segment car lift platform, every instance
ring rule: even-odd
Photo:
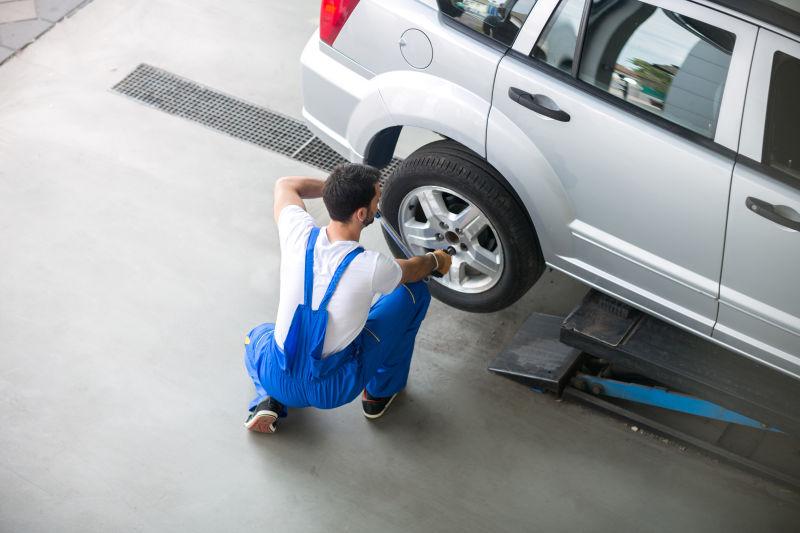
[[[697,447],[722,459],[800,489],[800,380],[796,379],[678,328],[592,289],[567,318],[534,313],[527,320],[507,348],[490,364],[489,369],[542,391],[587,402],[662,434]]]

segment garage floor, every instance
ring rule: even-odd
[[[632,431],[625,423],[576,404],[558,402],[486,372],[486,367],[530,312],[565,313],[586,290],[566,277],[551,272],[516,306],[491,316],[465,314],[434,302],[419,337],[409,387],[382,421],[366,422],[357,402],[333,411],[294,411],[275,436],[254,435],[241,428],[252,389],[242,365],[243,335],[252,326],[276,317],[279,255],[271,208],[271,187],[279,175],[320,172],[283,157],[144,106],[108,90],[143,61],[238,97],[298,117],[300,111],[299,52],[316,25],[319,1],[265,2],[258,0],[95,0],[0,67],[0,531],[242,531],[249,527],[272,531],[796,531],[800,520],[800,496],[699,454]],[[367,246],[386,250],[376,226],[366,236]],[[411,134],[404,139],[406,149],[420,139]]]

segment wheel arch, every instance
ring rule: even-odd
[[[355,153],[362,154],[364,161],[377,166],[388,163],[396,145],[400,130],[404,127],[412,127],[433,132],[456,141],[482,156],[486,156],[486,126],[491,105],[491,95],[479,95],[449,80],[423,72],[393,71],[375,76],[369,83],[369,88],[351,115],[347,128],[347,138]]]
[[[364,155],[364,163],[378,168],[382,168],[389,164],[394,155],[397,143],[403,126],[390,126],[379,131],[368,141]]]
[[[502,124],[492,123],[490,113],[497,117],[491,106],[491,101],[452,82],[427,73],[403,71],[381,74],[370,80],[371,105],[360,105],[348,126],[348,137],[355,153],[362,154],[362,161],[380,168],[390,163],[403,128],[410,127],[435,133],[456,143],[491,167],[499,182],[522,210],[544,258],[549,261],[570,248],[569,225],[574,218],[574,211],[563,185],[539,151],[513,122],[503,117]],[[509,146],[497,146],[506,142]]]

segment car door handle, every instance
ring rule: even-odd
[[[776,206],[774,205],[759,199],[751,197],[746,197],[746,206],[756,214],[787,228],[800,232],[800,221],[798,221],[783,215],[776,210]]]
[[[509,87],[508,94],[511,100],[539,114],[553,119],[559,121],[566,122],[570,121],[570,115],[561,109],[547,96],[538,94],[535,95],[514,87]]]

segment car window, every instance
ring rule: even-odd
[[[536,2],[535,0],[437,0],[441,12],[460,23],[493,39],[510,47]]]
[[[566,72],[572,72],[573,60],[585,4],[585,0],[563,0],[557,7],[541,34],[531,54],[532,57]]]
[[[635,0],[594,0],[590,6],[578,77],[621,99],[707,137],[713,138],[735,39],[734,34],[686,16]]]
[[[733,33],[659,7],[635,0],[591,0],[588,13],[584,15],[586,0],[562,0],[532,50],[531,56],[565,72],[572,72],[575,55],[579,55],[578,78],[620,99],[713,140],[735,40]],[[583,40],[579,43],[582,21],[585,26]]]
[[[781,52],[776,52],[774,57],[767,108],[762,163],[800,179],[800,98],[796,95],[800,85],[800,60]]]

